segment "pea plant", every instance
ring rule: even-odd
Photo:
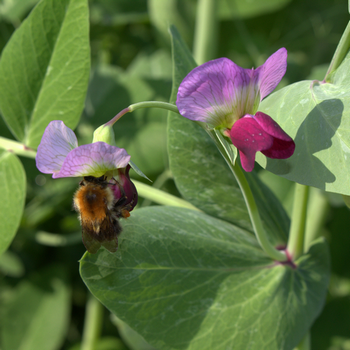
[[[350,170],[350,31],[345,1],[296,3],[289,0],[249,1],[227,0],[161,0],[109,1],[65,0],[17,1],[1,3],[0,110],[1,114],[0,159],[0,349],[167,350],[307,350],[348,349],[350,340],[349,220]]]

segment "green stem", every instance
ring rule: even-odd
[[[198,211],[201,211],[190,203],[182,199],[160,190],[133,179],[132,180],[136,187],[139,195],[140,196],[162,205],[174,206],[186,208]]]
[[[128,107],[124,109],[108,122],[105,125],[111,126],[116,122],[124,115],[129,112],[132,112],[138,109],[147,108],[158,108],[168,110],[172,112],[180,114],[179,113],[179,112],[176,105],[170,103],[158,101],[144,101],[146,102],[141,102],[133,104]]]
[[[215,54],[217,45],[217,15],[216,6],[217,0],[199,0],[197,5],[196,24],[194,38],[193,56],[198,65],[200,65],[214,58],[215,58]]]
[[[170,170],[171,169],[166,169],[159,175],[154,183],[153,182],[152,188],[160,189],[164,184],[166,182],[170,179],[172,178],[172,174]],[[145,199],[142,204],[142,207],[149,206],[152,202],[152,200],[150,199]]]
[[[2,137],[0,137],[0,148],[14,153],[18,155],[23,156],[30,158],[35,158],[36,156],[36,151],[27,147],[23,144],[19,142],[15,141]]]
[[[81,350],[95,350],[97,341],[101,335],[104,306],[90,293],[86,306],[86,311],[84,325],[82,341]]]
[[[36,233],[35,238],[38,243],[48,246],[53,246],[55,247],[71,245],[79,243],[81,243],[82,237],[81,231],[75,233],[67,234],[61,234],[51,233],[43,231],[40,231]]]
[[[316,188],[310,188],[310,196],[307,210],[308,212],[306,223],[304,251],[308,251],[309,248],[313,241],[322,234],[322,228],[327,218],[327,214],[329,209],[329,203],[324,193]]]
[[[239,185],[246,203],[254,231],[259,242],[264,251],[273,259],[279,261],[286,261],[287,259],[285,253],[281,251],[276,249],[270,242],[263,227],[259,212],[253,195],[247,180],[238,162],[236,162],[232,167],[233,172]]]
[[[350,48],[350,22],[349,22],[340,40],[332,59],[325,77],[324,81],[327,82],[331,82],[331,76],[334,71],[339,67],[346,55]]]
[[[309,187],[301,184],[295,184],[295,190],[293,208],[291,224],[288,244],[287,247],[287,251],[292,255],[294,262],[304,251],[305,232],[307,207],[309,191]]]
[[[207,130],[209,134],[212,138],[216,144],[220,152],[226,161],[234,176],[240,188],[246,204],[253,228],[255,234],[262,248],[268,256],[277,261],[286,261],[287,259],[285,252],[279,250],[274,247],[270,242],[263,227],[259,212],[252,192],[249,185],[247,180],[238,162],[233,163],[230,156],[223,146],[216,133]]]

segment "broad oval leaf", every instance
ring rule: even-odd
[[[82,111],[87,88],[90,64],[88,9],[86,0],[43,0],[36,6],[28,17],[16,31],[2,52],[0,63],[0,108],[4,119],[12,132],[17,139],[29,147],[36,148],[48,123],[56,119],[63,120],[68,127],[74,128],[77,124]]]
[[[26,178],[24,169],[19,159],[12,153],[0,150],[0,191],[1,195],[0,208],[0,255],[6,250],[12,241],[16,233],[22,217],[26,192]]]
[[[269,171],[293,181],[318,188],[327,191],[350,195],[350,83],[350,55],[349,53],[337,70],[331,83],[324,83],[316,81],[302,81],[283,88],[270,96],[263,101],[259,109],[274,118],[285,131],[295,140],[296,148],[293,156],[285,160],[274,160],[266,157],[261,154],[257,154],[257,161]]]
[[[316,242],[307,253],[297,261],[298,269],[275,264],[261,250],[251,234],[230,224],[201,213],[181,208],[165,207],[150,207],[135,211],[125,224],[118,252],[114,254],[102,249],[95,255],[86,253],[80,262],[81,276],[92,293],[109,309],[141,335],[157,349],[196,350],[248,349],[253,350],[290,350],[296,346],[321,310],[324,302],[329,276],[329,259],[326,244],[322,241]]]

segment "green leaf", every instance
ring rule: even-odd
[[[18,21],[25,15],[27,11],[33,7],[39,0],[2,0],[2,2],[0,5],[0,17],[2,17],[9,21],[17,22]]]
[[[8,250],[7,251],[3,253],[0,257],[0,271],[3,275],[7,275],[12,277],[16,277],[18,278],[23,276],[25,271],[24,265],[19,257],[14,253]]]
[[[257,154],[257,161],[269,171],[293,181],[318,188],[327,191],[350,195],[350,144],[349,140],[350,126],[350,55],[349,53],[335,73],[332,83],[325,83],[314,81],[304,81],[293,84],[282,89],[273,94],[263,101],[259,109],[274,118],[285,131],[295,140],[296,148],[293,156],[285,160],[274,160],[267,158],[261,154]]]
[[[291,350],[301,339],[319,313],[324,302],[329,276],[329,259],[326,244],[322,241],[315,242],[308,253],[297,260],[298,268],[274,264],[261,250],[251,234],[230,224],[201,213],[181,208],[165,207],[150,207],[135,211],[125,224],[119,251],[113,255],[102,249],[96,255],[85,254],[81,261],[81,276],[92,293],[109,309],[141,335],[157,349],[220,350],[224,349],[277,350]]]
[[[195,7],[196,3],[194,1],[182,0],[148,0],[149,17],[151,22],[162,42],[164,44],[168,46],[169,44],[168,36],[169,24],[172,24],[176,26],[187,44],[191,44],[194,27]]]
[[[220,0],[222,1],[218,1],[218,15],[221,19],[242,18],[248,18],[261,15],[272,12],[276,11],[286,6],[291,0],[263,0],[265,1],[257,0],[233,0],[229,1],[225,0]]]
[[[15,137],[29,147],[35,148],[39,143],[43,133],[49,122],[56,119],[63,120],[68,127],[73,128],[77,125],[83,106],[87,88],[90,65],[88,9],[86,0],[45,0],[40,2],[13,35],[2,53],[0,64],[0,108],[4,119]]]
[[[170,168],[174,176],[175,183],[183,197],[194,205],[208,214],[228,221],[253,232],[248,212],[240,189],[233,175],[212,140],[204,129],[194,122],[173,113],[169,113],[168,126],[168,148]],[[270,238],[275,245],[284,245],[289,227],[289,220],[282,206],[268,188],[253,174],[245,173],[252,189],[265,228],[269,233]],[[189,51],[174,27],[170,27],[173,43],[173,60],[174,64],[173,77],[173,88],[171,102],[175,102],[178,87],[183,79],[196,65]]]
[[[19,226],[23,211],[26,192],[26,179],[25,172],[22,165],[17,156],[9,152],[0,150],[0,191],[1,195],[0,208],[0,255],[6,250],[12,241],[16,233]]]
[[[62,343],[68,326],[70,306],[70,293],[66,283],[66,276],[62,267],[52,267],[39,271],[28,280],[24,280],[16,287],[9,300],[1,306],[3,314],[1,325],[1,338],[2,340],[1,349],[6,350],[20,349],[23,350],[36,350],[40,349],[51,350],[58,349]]]
[[[111,320],[115,325],[118,329],[118,333],[119,333],[124,342],[124,343],[128,345],[128,349],[133,350],[156,350],[156,349],[147,343],[141,335],[140,335],[131,328],[124,322],[113,314],[111,314]]]

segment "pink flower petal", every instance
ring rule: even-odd
[[[295,148],[295,144],[292,138],[287,134],[284,131],[270,116],[261,112],[257,112],[254,117],[256,121],[262,129],[274,138],[273,145],[268,149],[262,151],[263,154],[269,158],[284,159],[288,158],[293,155]]]
[[[273,145],[273,137],[266,132],[262,130],[260,126],[251,115],[246,115],[235,123],[232,128],[230,132],[230,136],[233,144],[239,150],[241,162],[243,169],[248,172],[252,171],[254,167],[255,161],[255,155],[257,151],[268,149]]]
[[[59,172],[65,159],[65,158],[70,151],[78,146],[77,138],[72,130],[66,126],[62,121],[57,120],[49,123],[44,133],[41,141],[38,147],[36,158],[36,166],[40,172],[50,174]]]
[[[285,48],[281,48],[269,57],[263,65],[259,67],[255,70],[254,75],[259,76],[260,84],[260,90],[261,100],[273,91],[277,86],[281,80],[285,73],[287,68],[287,51]]]
[[[230,135],[232,142],[237,148],[239,150],[242,166],[244,170],[249,172],[253,170],[254,166],[256,152],[261,151],[266,157],[281,159],[289,158],[294,153],[295,147],[294,141],[289,137],[271,117],[261,112],[257,112],[255,116],[247,115],[242,118],[235,123],[230,131]]]
[[[107,171],[111,171],[120,168],[125,168],[130,161],[130,157],[125,150],[102,142],[96,142],[94,143],[80,146],[72,150],[66,157],[59,173],[54,173],[53,178],[68,177],[91,176],[98,177],[104,175]]]
[[[185,78],[179,86],[176,103],[181,115],[192,120],[208,123],[215,127],[222,126],[230,128],[237,119],[248,113],[254,113],[257,105],[260,101],[258,87],[258,75],[253,76],[253,70],[247,69],[243,69],[227,58],[219,58],[208,62],[192,70]]]

